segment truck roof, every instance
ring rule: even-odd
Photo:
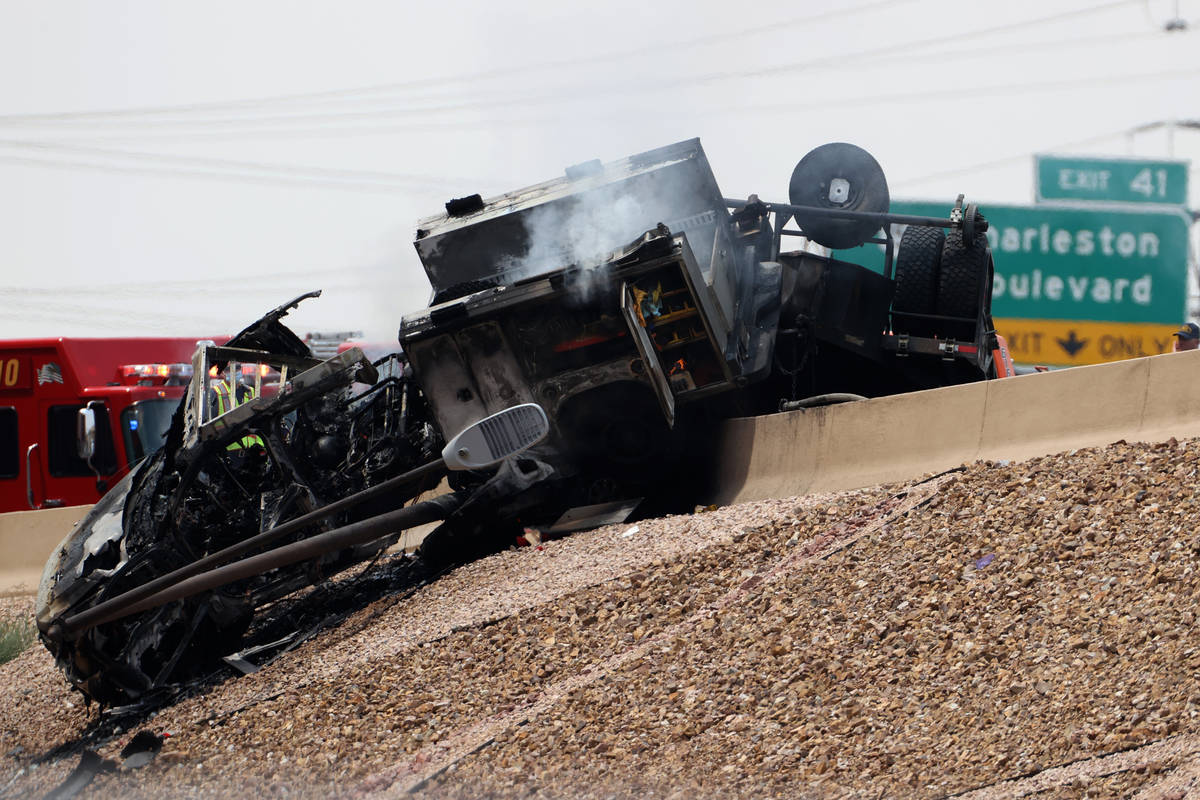
[[[124,364],[151,363],[159,364],[190,363],[198,337],[47,337],[39,338],[0,340],[0,354],[34,350],[53,350],[64,363],[58,365],[64,376],[72,374],[80,386],[103,385],[116,379],[116,368]],[[216,341],[225,341],[229,337],[211,337]],[[42,365],[35,363],[33,370],[39,369]]]
[[[447,213],[420,220],[414,244],[435,293],[472,282],[502,280],[506,282],[563,268],[604,252],[616,250],[662,222],[674,232],[691,232],[691,245],[704,268],[709,264],[715,218],[728,213],[699,139],[690,139],[604,164],[594,161],[568,168],[564,176],[485,200],[475,196],[447,203]]]

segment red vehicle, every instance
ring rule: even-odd
[[[0,341],[0,512],[89,504],[94,503],[140,459],[157,449],[190,379],[197,338],[49,338]]]

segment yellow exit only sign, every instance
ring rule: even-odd
[[[998,333],[1006,338],[1013,360],[1018,363],[1063,366],[1094,364],[1171,352],[1175,340],[1173,334],[1180,326],[1142,323],[1015,319],[996,318],[995,323]]]

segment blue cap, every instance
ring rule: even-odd
[[[1186,323],[1176,332],[1173,335],[1181,339],[1192,340],[1200,339],[1200,327],[1195,323]]]

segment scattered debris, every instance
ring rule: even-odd
[[[257,671],[264,665],[293,647],[307,637],[296,631],[289,634],[278,640],[248,648],[222,657],[223,661],[243,674],[251,674]],[[251,657],[274,650],[275,652],[273,656],[257,664],[250,661]]]
[[[540,545],[542,541],[542,533],[538,529],[528,527],[523,530],[523,534],[516,539],[520,546],[533,546]]]

